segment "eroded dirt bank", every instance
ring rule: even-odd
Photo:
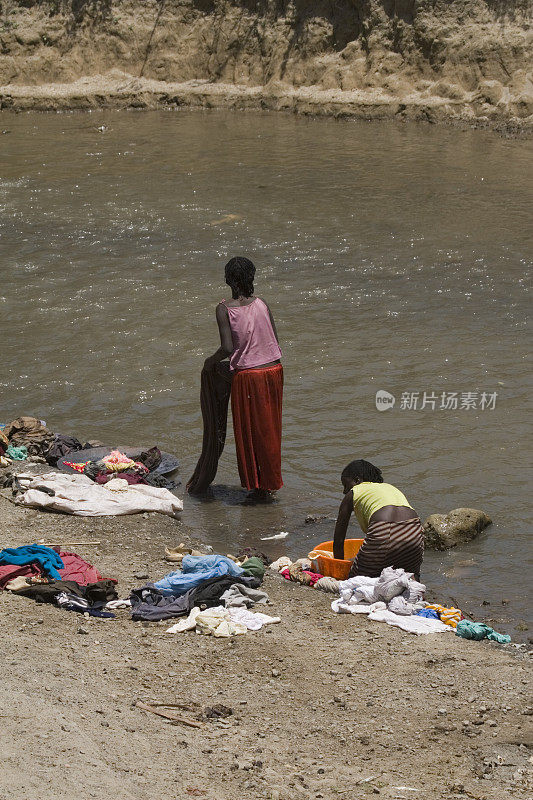
[[[203,798],[207,800],[296,800],[300,798],[422,798],[426,800],[523,800],[530,795],[531,740],[528,657],[525,652],[487,642],[467,642],[449,634],[416,637],[361,617],[335,616],[330,609],[331,597],[268,574],[263,585],[273,601],[267,612],[281,616],[281,623],[230,641],[190,633],[166,635],[168,623],[132,623],[127,612],[119,612],[115,620],[89,619],[1,591],[0,596],[0,630],[3,664],[0,686],[2,770],[0,796],[5,800],[61,800],[83,796],[135,800]],[[107,576],[118,578],[121,597],[144,581],[135,575],[157,579],[170,569],[162,557],[165,544],[177,544],[188,536],[180,522],[157,515],[101,519],[85,519],[17,508],[0,495],[0,548],[44,539],[49,542],[100,541],[100,545],[74,548]],[[228,706],[234,712],[225,719],[207,721],[200,730],[171,723],[136,708],[136,701]]]
[[[374,119],[392,117],[438,121],[459,121],[517,131],[533,128],[532,39],[532,13],[530,0],[342,0],[338,3],[274,2],[227,2],[220,0],[79,0],[3,0],[0,27],[0,103],[2,108],[53,110],[102,107],[135,108],[191,105],[204,107],[263,108]]]

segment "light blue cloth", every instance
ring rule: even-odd
[[[186,555],[182,562],[182,569],[168,574],[154,585],[164,596],[180,596],[208,579],[229,575],[235,577],[242,575],[244,570],[230,559],[221,555],[199,556]]]

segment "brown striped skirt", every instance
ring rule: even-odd
[[[361,575],[377,578],[385,567],[403,568],[407,572],[411,572],[418,579],[423,558],[424,548],[424,534],[420,519],[416,517],[405,521],[377,521],[369,525],[365,539],[352,564],[350,571],[350,577]]]

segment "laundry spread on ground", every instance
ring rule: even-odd
[[[65,610],[102,618],[114,618],[114,614],[106,608],[107,603],[117,600],[116,579],[103,579],[96,568],[75,553],[38,545],[31,545],[14,548],[6,548],[0,552],[0,588],[13,593],[33,600],[37,603],[51,603]]]
[[[81,474],[68,474],[52,472],[36,477],[23,479],[19,476],[19,481],[24,483],[24,492],[15,498],[15,503],[23,506],[58,511],[75,515],[96,517],[133,514],[145,512],[157,512],[172,516],[178,516],[183,507],[181,501],[167,489],[141,484],[129,486],[125,481],[117,487],[112,485],[116,480],[110,482],[109,488],[95,484],[90,478]],[[53,495],[43,491],[43,487],[53,492]]]
[[[281,621],[280,617],[274,617],[261,613],[256,613],[240,608],[226,608],[222,606],[217,606],[203,611],[196,607],[191,610],[189,616],[167,629],[166,633],[177,633],[194,630],[201,634],[212,635],[218,638],[222,637],[226,638],[235,635],[243,635],[249,630],[260,630],[264,625],[277,623]]]
[[[230,559],[221,555],[211,555],[198,557],[186,555],[182,562],[182,569],[170,573],[154,585],[165,595],[179,596],[208,579],[228,575],[235,577],[243,575],[243,569]]]
[[[23,546],[16,548],[6,548],[0,552],[0,565],[17,565],[19,566],[33,564],[40,566],[46,575],[60,581],[61,576],[58,570],[64,568],[64,564],[57,552],[49,548],[35,544],[28,546]]]
[[[77,554],[44,545],[34,544],[0,550],[0,588],[41,603],[50,603],[66,611],[112,620],[118,611],[130,611],[132,621],[153,622],[178,619],[166,632],[175,633],[192,630],[221,639],[261,630],[266,625],[280,623],[280,618],[256,610],[271,603],[267,593],[260,588],[267,567],[289,581],[337,596],[330,605],[335,614],[366,615],[369,620],[383,622],[415,635],[453,631],[461,638],[509,643],[511,638],[484,624],[465,620],[460,609],[425,601],[426,587],[405,570],[386,566],[377,577],[357,576],[343,581],[317,570],[331,571],[324,562],[333,557],[332,551],[313,549],[306,558],[292,559],[283,555],[271,563],[267,555],[249,546],[236,555],[206,554],[185,544],[165,549],[165,558],[175,569],[155,582],[131,590],[129,597],[119,597],[114,579],[103,579],[99,571]],[[14,471],[4,473],[3,486],[11,489],[13,503],[21,506],[90,517],[156,512],[177,517],[184,506],[170,490],[177,484],[165,476],[178,467],[178,461],[155,446],[137,452],[130,448],[108,448],[94,440],[83,443],[71,435],[54,433],[37,417],[23,416],[0,428],[0,466],[5,468],[26,460],[51,464],[59,470],[37,476]],[[224,440],[229,383],[224,379],[218,405],[204,410],[204,451],[189,486],[190,492],[202,492],[214,476]],[[264,542],[288,537],[287,531],[262,538]]]
[[[116,448],[107,448],[100,441],[90,440],[84,443],[70,435],[52,432],[43,421],[34,417],[22,416],[0,429],[0,466],[7,467],[14,462],[30,460],[45,463],[62,471],[79,473],[85,475],[98,484],[104,484],[115,477],[119,473],[131,485],[142,484],[171,490],[177,487],[176,479],[169,477],[169,473],[174,473],[179,465],[178,460],[168,454],[163,454],[157,446],[134,452],[130,450],[126,453]]]

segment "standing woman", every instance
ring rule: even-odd
[[[204,369],[211,370],[221,361],[229,357],[230,370],[232,374],[231,403],[239,473],[242,485],[257,496],[266,496],[282,487],[281,464],[281,449],[283,370],[281,363],[281,353],[274,321],[268,305],[254,294],[255,267],[249,259],[235,256],[225,265],[225,280],[232,292],[232,299],[218,304],[216,314],[221,343],[219,349],[205,361]]]

